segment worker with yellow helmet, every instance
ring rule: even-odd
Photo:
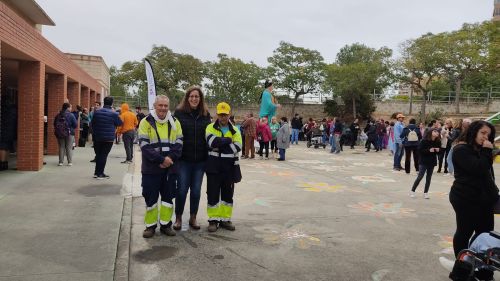
[[[208,232],[215,232],[220,227],[234,232],[235,228],[231,221],[233,206],[234,184],[241,180],[241,173],[239,165],[239,153],[242,148],[242,138],[239,131],[229,120],[231,109],[228,103],[222,102],[217,105],[217,120],[206,127],[206,138],[209,149],[206,166],[207,182],[207,196],[208,202],[207,209],[209,225]]]

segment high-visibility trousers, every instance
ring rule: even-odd
[[[168,175],[166,172],[162,174],[142,174],[142,194],[146,203],[146,211],[144,220],[146,227],[156,227],[159,219],[160,225],[170,225],[173,212],[173,198],[175,197],[176,179],[176,175],[172,174]],[[158,200],[161,194],[160,208],[158,213]]]
[[[232,216],[233,206],[234,184],[227,175],[220,173],[207,173],[207,196],[208,202],[207,207],[208,221],[230,221]]]

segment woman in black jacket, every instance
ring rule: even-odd
[[[426,173],[426,180],[424,192],[424,198],[429,199],[428,191],[430,186],[432,176],[434,168],[437,163],[437,156],[439,152],[441,144],[440,139],[440,134],[437,129],[433,129],[427,131],[424,136],[418,147],[419,155],[419,172],[417,177],[413,185],[412,189],[410,193],[410,197],[415,198],[415,191],[423,177]]]
[[[191,228],[198,230],[200,227],[196,220],[200,199],[202,182],[205,169],[205,164],[208,154],[208,150],[205,137],[205,130],[210,122],[210,116],[201,87],[193,86],[187,90],[183,99],[176,110],[174,115],[179,121],[181,125],[183,134],[183,146],[182,155],[180,160],[175,205],[176,220],[173,227],[176,231],[182,229],[182,216],[188,191],[190,189],[190,217],[189,224]]]
[[[469,242],[471,243],[478,235],[484,232],[488,232],[494,229],[494,217],[493,208],[499,197],[498,192],[493,173],[493,146],[495,134],[495,127],[490,123],[483,121],[476,121],[471,123],[465,134],[465,144],[458,144],[453,149],[452,159],[455,179],[449,195],[450,202],[455,210],[456,216],[457,228],[453,240],[454,251],[456,256],[462,250],[468,248]]]

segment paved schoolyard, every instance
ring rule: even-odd
[[[0,173],[0,280],[18,281],[93,280],[113,280],[117,247],[124,200],[120,193],[124,176],[128,166],[118,162],[125,160],[123,145],[114,146],[108,159],[106,173],[111,175],[111,179],[101,181],[93,178],[94,164],[88,161],[94,157],[93,150],[88,143],[86,148],[75,148],[72,167],[64,166],[58,167],[58,156],[43,156],[46,164],[42,170],[37,172],[4,171]]]
[[[303,143],[287,150],[287,161],[283,162],[272,160],[241,160],[243,179],[235,188],[233,221],[237,229],[234,233],[222,229],[211,235],[206,230],[206,180],[203,184],[199,218],[202,228],[199,232],[187,228],[188,213],[184,214],[184,227],[176,237],[167,237],[159,234],[148,240],[142,238],[144,202],[140,194],[139,169],[136,161],[135,174],[131,190],[134,195],[132,202],[132,221],[129,268],[129,280],[376,280],[447,280],[447,272],[438,262],[439,257],[452,258],[452,237],[455,225],[454,213],[448,201],[448,194],[453,178],[442,174],[434,174],[430,190],[431,200],[422,199],[424,180],[417,191],[419,196],[412,200],[407,194],[416,176],[414,170],[410,175],[392,171],[392,160],[387,151],[365,153],[361,146],[352,151],[347,147],[343,153],[336,155],[328,153],[328,149],[306,148]]]

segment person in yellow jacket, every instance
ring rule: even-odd
[[[123,103],[121,106],[121,112],[119,116],[123,123],[123,125],[117,128],[117,132],[118,136],[122,135],[122,137],[126,154],[126,160],[120,163],[128,164],[132,162],[133,154],[133,146],[135,135],[135,129],[138,125],[138,121],[136,115],[130,111],[129,112],[129,107],[127,103]]]
[[[172,229],[173,199],[175,196],[175,173],[176,163],[182,155],[183,136],[180,122],[173,117],[168,109],[169,107],[169,100],[167,96],[160,95],[157,96],[154,104],[154,108],[147,117],[142,119],[139,125],[139,141],[142,153],[142,164],[141,168],[142,178],[142,194],[145,200],[146,204],[145,222],[146,228],[143,233],[143,238],[149,238],[153,237],[159,220],[160,228],[160,232],[168,236],[176,236],[176,232]],[[160,194],[161,196],[161,203],[158,219],[158,200]]]
[[[239,165],[239,153],[242,148],[242,138],[239,129],[234,126],[229,122],[230,112],[230,108],[229,104],[222,102],[217,105],[217,120],[213,123],[209,124],[206,129],[206,138],[209,149],[206,166],[207,182],[207,196],[208,202],[207,209],[209,225],[208,232],[215,232],[220,227],[234,232],[235,228],[231,221],[233,206],[234,184],[241,180],[241,173]]]

